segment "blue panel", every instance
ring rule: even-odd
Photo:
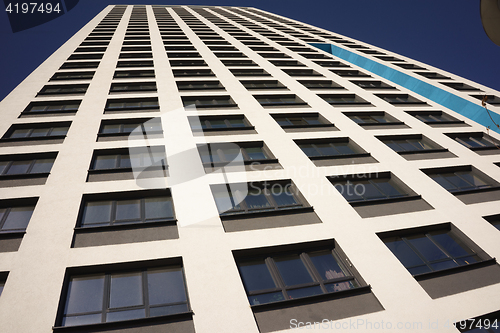
[[[360,67],[410,90],[426,98],[458,113],[480,124],[489,127],[494,131],[500,133],[500,130],[492,122],[486,110],[482,107],[447,91],[387,66],[365,57],[331,44],[326,44],[312,43],[311,45]],[[500,115],[494,112],[490,111],[491,116],[496,123],[500,125]]]

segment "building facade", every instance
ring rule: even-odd
[[[335,33],[254,8],[189,6],[115,6],[108,6],[60,48],[0,103],[0,251],[0,314],[3,332],[267,332],[306,329],[321,331],[362,332],[400,331],[409,332],[498,332],[500,304],[500,268],[495,258],[500,256],[500,136],[498,132],[500,92],[411,59]]]

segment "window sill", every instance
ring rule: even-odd
[[[98,231],[100,232],[117,230],[132,229],[139,229],[144,227],[148,227],[170,225],[176,225],[178,219],[167,219],[169,220],[164,220],[153,222],[142,222],[128,223],[109,225],[94,226],[82,227],[74,227],[75,233],[90,233]]]
[[[109,94],[112,95],[122,94],[135,93],[148,93],[157,92],[157,89],[142,89],[138,90],[123,90],[109,91]]]
[[[404,122],[387,122],[385,123],[356,123],[360,126],[366,127],[375,126],[383,126],[387,125],[388,127],[392,126],[405,125]]]
[[[188,92],[195,91],[207,91],[205,90],[215,91],[219,90],[220,91],[225,91],[227,90],[223,87],[207,87],[205,88],[178,88],[179,92],[184,92],[184,91]]]
[[[0,239],[16,238],[23,237],[26,232],[27,231],[11,230],[1,230],[0,233]]]
[[[326,128],[330,127],[331,128],[335,127],[334,124],[316,124],[314,125],[284,125],[280,126],[284,129],[301,128]]]
[[[8,142],[20,142],[39,141],[45,141],[54,140],[65,139],[67,135],[59,135],[57,136],[51,136],[37,137],[33,137],[13,138],[2,138],[0,139],[0,143],[3,142],[7,143]]]
[[[65,92],[63,93],[39,93],[35,96],[38,97],[49,97],[66,96],[83,96],[87,93],[85,92]]]
[[[184,107],[188,107],[194,105],[197,109],[214,108],[232,108],[230,107],[238,108],[238,104],[227,104],[209,105],[197,105],[193,103],[191,104],[185,104]]]
[[[142,130],[140,133],[134,133],[130,132],[122,133],[98,133],[97,136],[100,137],[104,137],[123,136],[131,136],[133,137],[137,135],[138,136],[144,135],[143,134]],[[147,136],[148,135],[163,134],[163,131],[146,131]]]
[[[0,181],[7,180],[27,179],[40,178],[46,178],[51,174],[48,172],[46,173],[40,173],[22,174],[2,175],[0,175]]]
[[[76,114],[77,110],[63,110],[61,111],[48,111],[28,112],[23,112],[19,115],[22,117],[30,116],[43,115],[72,115]]]
[[[367,285],[351,289],[340,291],[323,294],[304,297],[299,298],[280,301],[269,303],[254,305],[250,306],[253,312],[258,312],[271,310],[278,309],[285,307],[295,306],[303,304],[312,302],[316,303],[321,301],[347,297],[364,293],[368,293],[371,292],[371,285]]]
[[[246,218],[269,216],[279,215],[283,213],[291,212],[298,213],[309,212],[313,212],[314,210],[312,206],[305,207],[301,205],[296,206],[290,206],[277,209],[269,210],[262,210],[258,211],[258,210],[247,212],[237,212],[223,213],[219,215],[222,220],[228,220]]]
[[[396,152],[401,155],[420,154],[435,153],[448,152],[448,149],[444,148],[438,148],[436,149],[430,149],[418,150],[406,151],[402,151]]]
[[[106,108],[104,109],[104,113],[121,112],[126,112],[133,111],[138,112],[157,111],[159,110],[159,106],[157,107],[139,108]]]
[[[420,195],[409,195],[409,194],[404,196],[391,198],[376,199],[360,201],[349,201],[349,204],[354,207],[365,206],[365,205],[382,204],[387,203],[400,202],[409,201],[422,199]]]
[[[429,272],[413,275],[414,278],[418,281],[424,280],[456,273],[474,269],[487,266],[494,265],[496,264],[496,258],[491,258],[479,262],[468,264],[436,271]]]
[[[316,156],[307,156],[312,160],[318,160],[333,159],[352,158],[370,157],[372,155],[369,153],[359,153],[355,154],[342,154],[336,155]]]
[[[82,325],[74,326],[56,326],[52,327],[53,331],[58,332],[99,332],[117,329],[121,329],[129,327],[134,327],[138,325],[144,325],[144,326],[156,323],[175,321],[192,320],[194,313],[192,310],[187,312],[179,313],[170,315],[151,317],[120,321],[91,324]]]
[[[449,191],[451,194],[456,195],[468,194],[475,193],[486,192],[500,190],[500,185],[494,185],[492,186],[486,187],[484,188],[480,188],[467,190]]]
[[[196,132],[217,132],[230,131],[249,130],[253,130],[256,128],[253,126],[247,126],[243,127],[236,127],[218,128],[214,128],[198,129],[194,129],[191,131]]]
[[[326,101],[331,105],[371,105],[371,103],[369,102],[330,102]]]
[[[309,104],[305,103],[268,103],[262,104],[261,102],[261,106],[264,107],[281,106],[306,106]]]

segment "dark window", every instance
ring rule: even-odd
[[[122,46],[121,52],[138,51],[152,51],[151,47],[149,46],[124,46],[123,48]]]
[[[66,136],[71,123],[66,122],[62,123],[51,123],[29,124],[16,124],[11,127],[1,139],[12,139],[21,140],[26,139],[28,140],[41,138],[62,137]]]
[[[235,107],[237,106],[231,98],[230,96],[183,96],[182,99],[184,107],[193,104],[197,107],[205,108],[214,107]]]
[[[236,76],[269,76],[271,75],[262,69],[230,69],[231,73]]]
[[[500,230],[500,215],[491,215],[493,216],[488,216],[482,217],[485,219],[490,223],[496,228],[499,230]]]
[[[331,59],[331,58],[321,53],[301,53],[300,55],[308,59]],[[339,61],[338,63],[340,63]]]
[[[79,100],[72,101],[53,101],[35,102],[31,102],[28,106],[23,112],[23,114],[36,114],[41,113],[39,114],[47,113],[45,114],[52,113],[66,113],[71,112],[73,113],[77,111],[80,105],[81,101]]]
[[[427,175],[448,191],[454,193],[458,193],[468,191],[485,189],[497,187],[499,184],[495,181],[476,169],[469,166],[465,166],[461,167],[449,167],[423,170]]]
[[[212,166],[216,166],[222,164],[224,165],[236,159],[240,153],[245,164],[249,164],[253,162],[262,162],[268,160],[276,160],[270,153],[268,149],[264,146],[263,142],[244,142],[240,143],[213,143],[197,147],[203,164],[206,164]]]
[[[168,194],[164,196],[138,197],[138,196],[126,198],[114,199],[109,196],[100,200],[84,199],[81,215],[78,225],[81,228],[117,225],[156,222],[166,221],[174,219],[174,213],[172,199]]]
[[[333,125],[323,118],[317,113],[310,113],[306,114],[277,114],[271,115],[278,123],[282,128],[297,128],[320,127],[324,127],[326,126],[333,127]]]
[[[464,122],[457,119],[441,111],[407,111],[407,113],[413,116],[423,122],[430,125],[435,124],[463,124]]]
[[[230,130],[247,129],[253,128],[243,116],[238,115],[232,116],[229,115],[225,116],[210,116],[195,118],[189,118],[192,131],[202,130],[205,131]]]
[[[107,170],[130,169],[134,166],[146,167],[151,166],[156,166],[163,169],[167,169],[164,161],[166,160],[165,152],[163,147],[147,147],[147,153],[134,153],[130,154],[129,150],[117,149],[95,151],[90,170]]]
[[[207,65],[204,60],[193,60],[187,59],[185,60],[170,60],[170,65],[173,67],[196,66],[207,66]]]
[[[330,80],[299,80],[299,82],[309,89],[344,89],[343,87],[336,83]]]
[[[167,52],[167,56],[170,58],[201,58],[200,54],[196,52],[178,52],[174,53],[172,52]]]
[[[482,132],[476,133],[451,133],[446,135],[465,146],[473,150],[495,149],[499,149],[500,154],[500,142],[492,137]]]
[[[389,85],[384,82],[380,81],[375,81],[369,80],[371,81],[349,81],[351,82],[362,88],[367,89],[397,89],[392,86]]]
[[[162,128],[160,118],[152,118],[148,119],[133,119],[111,120],[107,120],[103,121],[99,130],[99,135],[111,136],[118,135],[127,135],[139,127],[140,127],[142,133],[162,132]]]
[[[226,215],[241,214],[257,212],[284,210],[301,207],[304,207],[297,195],[297,191],[290,181],[284,182],[275,182],[249,183],[248,186],[239,186],[235,191],[233,186],[221,185],[216,185],[212,186],[212,191],[220,216]],[[244,188],[248,189],[246,194],[240,190]]]
[[[153,61],[141,60],[143,61],[118,61],[117,66],[118,68],[123,67],[153,67]]]
[[[113,83],[111,84],[110,93],[113,92],[138,92],[145,91],[152,92],[157,91],[156,82],[140,82],[135,83],[131,82],[132,83]]]
[[[69,57],[68,60],[79,60],[96,59],[102,59],[103,55],[102,53],[98,54],[99,53],[88,53],[86,54],[74,54]]]
[[[471,95],[471,97],[478,98],[476,99],[483,100],[485,96],[487,97],[486,103],[494,105],[499,105],[500,103],[500,97],[492,95],[475,95]]]
[[[425,232],[403,232],[397,236],[385,237],[382,239],[386,245],[400,261],[409,272],[414,275],[447,269],[460,266],[463,266],[482,261],[482,260],[456,233],[449,229],[441,229]]]
[[[330,104],[335,105],[348,105],[352,104],[363,105],[370,105],[370,102],[367,101],[354,94],[319,94],[318,96],[322,98],[327,102]]]
[[[407,104],[426,104],[426,103],[413,97],[413,96],[406,94],[376,94],[376,97],[377,96],[385,101],[394,105]]]
[[[401,61],[399,62],[403,61],[403,60],[396,58],[392,56],[377,56],[375,57],[384,61]]]
[[[154,70],[134,70],[126,71],[120,70],[122,71],[115,71],[114,76],[114,78],[138,78],[155,77],[155,73]]]
[[[105,52],[107,48],[105,47],[79,47],[73,52]]]
[[[8,155],[0,156],[0,175],[5,176],[17,175],[40,174],[44,174],[49,173],[54,163],[56,156],[57,155],[52,153],[48,154],[45,153],[41,154],[37,154],[36,157],[32,157],[29,155]]]
[[[251,90],[256,90],[275,89],[287,89],[283,84],[276,80],[248,80],[246,81],[240,81],[246,89]]]
[[[176,83],[178,88],[180,91],[185,90],[225,90],[225,89],[222,84],[218,81],[177,81]]]
[[[173,265],[129,271],[119,271],[70,276],[65,299],[63,314],[58,326],[75,326],[161,316],[186,312],[190,310],[188,302],[182,266],[178,265]]]
[[[61,80],[83,80],[92,79],[95,73],[95,71],[89,71],[85,72],[58,72],[53,75],[50,80],[50,81]]]
[[[447,77],[438,73],[432,72],[415,72],[415,73],[425,77],[429,79],[450,79],[450,77]]]
[[[308,104],[295,95],[253,95],[262,106],[283,106],[300,105],[305,106]]]
[[[88,68],[96,68],[99,66],[99,62],[66,62],[60,67],[61,71],[63,69],[69,69]]]
[[[211,76],[215,76],[215,74],[209,69],[198,69],[194,70],[173,70],[174,77],[194,77]]]
[[[123,110],[121,111],[134,110],[140,110],[159,109],[158,98],[136,98],[134,99],[110,99],[107,101],[105,111],[118,111]]]
[[[0,233],[4,233],[21,232],[25,231],[31,218],[33,212],[37,201],[37,199],[27,198],[25,199],[17,199],[0,201]]]
[[[226,66],[257,66],[257,64],[251,60],[222,60],[222,63]]]
[[[259,55],[265,58],[289,58],[291,57],[287,55],[282,53],[275,52],[273,53],[259,53]],[[272,47],[271,49],[273,49]]]
[[[285,73],[291,76],[324,76],[321,74],[316,72],[311,69],[282,69]]]
[[[305,66],[305,65],[295,60],[269,60],[269,62],[276,66],[281,67],[285,67],[289,66],[296,67],[300,67]]]
[[[457,82],[440,82],[440,83],[456,90],[463,91],[478,91],[481,89],[477,88],[476,88],[466,84]]]
[[[243,53],[239,52],[215,52],[214,54],[219,58],[241,58],[246,57]]]
[[[342,77],[369,77],[371,76],[367,74],[359,71],[357,70],[344,70],[330,69],[330,71]]]
[[[409,136],[398,136],[393,138],[379,137],[379,139],[383,142],[389,147],[395,151],[399,153],[412,152],[434,150],[439,149],[439,146],[425,137],[421,135],[411,135]]]
[[[369,113],[345,113],[349,118],[355,122],[361,125],[378,124],[390,124],[401,123],[396,119],[390,116],[384,112],[371,112]]]
[[[398,66],[405,69],[416,70],[424,70],[426,69],[422,67],[417,65],[405,63],[394,63],[394,65]]]
[[[85,94],[89,85],[87,84],[79,84],[77,85],[47,85],[42,88],[38,93],[37,96],[42,95],[49,95],[72,94]]]
[[[390,199],[406,197],[410,195],[409,190],[405,188],[394,179],[390,173],[381,173],[375,174],[356,175],[350,179],[345,180],[341,180],[337,177],[329,177],[330,181],[334,184],[337,189],[348,202],[352,203],[361,202],[365,202]]]
[[[180,45],[175,45],[177,46],[166,46],[164,47],[166,51],[195,51],[197,50],[193,47],[195,46],[188,45],[184,46]]]
[[[353,274],[349,271],[336,250],[331,248],[304,250],[304,249],[283,253],[268,254],[245,258],[237,259],[237,266],[251,306],[256,305],[336,292],[356,288],[360,286]]]
[[[318,139],[296,140],[297,144],[304,153],[309,157],[313,159],[321,158],[341,157],[345,157],[354,155],[358,155],[364,153],[359,148],[355,146],[349,138],[338,138],[334,139]]]
[[[140,58],[152,58],[152,53],[120,53],[119,58],[119,59],[123,59]]]

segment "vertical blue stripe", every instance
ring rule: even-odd
[[[486,110],[482,107],[447,91],[380,63],[337,46],[330,44],[326,44],[312,43],[311,45],[358,66],[375,74],[393,82],[418,94],[426,98],[458,113],[480,124],[489,127],[494,131],[500,133],[500,129],[495,126],[491,120]],[[490,115],[497,124],[500,124],[500,115],[494,112],[490,111]]]

